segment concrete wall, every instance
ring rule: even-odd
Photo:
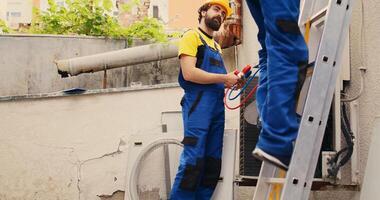
[[[350,45],[351,49],[351,73],[352,81],[350,87],[349,93],[352,97],[358,93],[360,86],[360,73],[358,69],[361,66],[365,66],[368,70],[365,76],[365,90],[358,102],[360,111],[359,118],[359,138],[357,138],[359,145],[359,153],[360,172],[359,174],[362,180],[365,172],[369,149],[373,132],[375,124],[375,117],[380,115],[380,109],[376,109],[380,107],[380,85],[378,84],[380,81],[380,72],[378,51],[380,53],[380,20],[379,22],[380,14],[378,11],[380,8],[379,2],[374,0],[367,1],[356,1],[354,7],[353,19],[351,29],[351,41]]]
[[[91,75],[86,75],[65,79],[61,79],[57,72],[54,60],[92,54],[124,48],[126,47],[126,41],[122,40],[106,40],[102,38],[79,38],[69,37],[47,36],[24,36],[2,35],[0,38],[0,54],[3,55],[0,59],[0,69],[2,76],[9,78],[0,80],[0,96],[53,92],[73,87],[81,87],[89,89],[100,88],[102,84],[103,73],[99,73]],[[90,83],[87,79],[92,79]]]
[[[52,36],[4,35],[0,35],[0,74],[8,79],[0,78],[0,96],[6,96],[32,94],[52,92],[77,87],[88,89],[98,89],[103,87],[104,72],[100,72],[62,79],[57,72],[54,60],[94,54],[126,48],[128,43],[124,40],[118,40],[90,37],[72,37]],[[134,84],[149,85],[176,82],[178,73],[178,59],[175,58],[167,60],[134,66],[133,68],[123,68],[108,70],[107,75],[107,88],[127,87]],[[136,45],[141,45],[141,42],[136,41]]]
[[[110,195],[119,190],[124,192],[126,179],[127,146],[130,135],[135,134],[162,134],[161,120],[162,120],[161,112],[180,111],[179,100],[183,94],[182,90],[175,84],[165,86],[134,89],[119,89],[117,93],[113,90],[91,91],[86,94],[77,96],[58,96],[62,93],[50,95],[59,97],[45,98],[31,98],[9,101],[0,101],[0,115],[3,116],[0,125],[0,130],[4,130],[0,136],[0,158],[1,162],[0,179],[0,199],[14,200],[23,199],[100,199],[97,195]],[[226,128],[239,129],[239,111],[228,113],[226,119]]]
[[[87,74],[65,79],[59,77],[53,61],[59,58],[68,58],[125,48],[125,40],[110,40],[98,38],[43,36],[15,36],[3,35],[0,39],[0,74],[5,78],[0,78],[0,114],[3,118],[0,123],[0,130],[4,130],[0,136],[0,161],[2,165],[0,175],[0,199],[14,200],[23,199],[122,199],[126,181],[125,179],[129,137],[133,134],[161,134],[161,112],[180,111],[179,101],[183,93],[176,83],[169,85],[156,85],[165,82],[176,82],[178,73],[178,58],[165,61],[150,63],[129,68],[110,70],[108,74],[109,85],[118,89],[96,90],[102,86],[103,73]],[[239,129],[239,111],[227,112],[226,128]],[[70,96],[57,91],[74,87],[83,87],[89,90],[84,95]],[[232,68],[234,64],[233,49],[225,49],[226,65]]]
[[[371,138],[372,138],[369,155],[366,170],[365,177],[363,182],[363,186],[362,190],[361,197],[362,200],[367,199],[376,199],[380,196],[380,192],[378,188],[378,183],[377,183],[380,178],[380,173],[379,175],[378,170],[380,166],[380,161],[378,158],[378,152],[380,152],[380,136],[378,133],[380,132],[380,116],[377,116],[374,123],[375,125],[373,131],[373,132],[378,134],[374,134],[373,134]]]

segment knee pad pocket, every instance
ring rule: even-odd
[[[296,35],[301,34],[298,24],[296,21],[281,19],[277,19],[276,22],[276,24],[279,29],[280,30],[285,33],[298,34]]]
[[[202,182],[201,181],[202,186],[213,188],[215,188],[218,182],[220,176],[221,170],[221,159],[217,159],[212,157],[206,157],[205,160],[205,169]]]
[[[198,138],[196,137],[185,136],[181,143],[184,145],[192,146],[196,146],[197,142],[198,142]]]
[[[180,184],[180,188],[184,190],[193,191],[195,191],[197,187],[200,177],[203,166],[203,161],[202,159],[198,159],[196,165],[192,165],[190,164],[186,165],[183,178],[182,179]]]

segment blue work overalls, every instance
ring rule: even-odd
[[[308,50],[306,44],[298,26],[299,9],[300,0],[247,0],[248,6],[259,30],[258,35],[258,40],[262,48],[259,52],[259,66],[260,68],[259,85],[256,96],[258,110],[262,123],[262,127],[258,142],[257,147],[274,156],[290,158],[293,150],[293,143],[297,136],[299,125],[299,117],[296,113],[296,104],[301,86],[306,74],[306,68],[308,60]]]
[[[184,127],[184,138],[182,142],[185,146],[180,158],[180,163],[170,197],[171,200],[210,200],[219,178],[221,169],[221,160],[225,118],[225,113],[223,100],[224,96],[224,83],[212,84],[199,84],[187,81],[183,77],[181,70],[179,76],[179,82],[185,93],[181,101]],[[222,74],[226,74],[226,70],[220,53],[207,45],[203,38],[199,35],[203,45],[203,60],[198,58],[196,67],[208,72]]]

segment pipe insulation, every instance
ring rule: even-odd
[[[75,58],[59,60],[55,61],[58,69],[58,73],[63,77],[74,76],[84,73],[91,73],[104,70],[123,67],[150,62],[172,58],[177,56],[178,50],[178,40],[174,40],[164,43],[153,44],[134,47],[121,50],[114,51]]]

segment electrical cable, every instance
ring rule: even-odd
[[[341,102],[351,102],[357,100],[362,94],[364,90],[364,86],[365,82],[364,79],[364,75],[366,71],[367,70],[363,67],[361,67],[360,70],[360,75],[361,79],[360,83],[361,83],[359,92],[356,96],[349,98],[341,99]]]
[[[227,103],[227,95],[229,99],[230,100],[234,100],[242,94],[247,88],[252,81],[256,76],[257,74],[261,69],[257,66],[256,66],[253,68],[258,68],[256,72],[252,75],[247,74],[250,77],[243,87],[235,97],[231,98],[231,95],[234,90],[236,90],[236,83],[230,90],[228,87],[225,93],[223,101],[227,109],[232,110],[234,110],[241,107],[242,106],[251,98],[256,91],[258,87],[258,84],[253,88],[243,100],[241,100],[240,104],[234,107],[229,106]],[[246,73],[250,73],[252,72],[248,72]]]
[[[253,96],[252,95],[256,92],[258,85],[256,85],[250,92],[247,96],[247,97],[243,99],[239,105],[234,107],[230,107],[227,103],[226,95],[225,94],[224,101],[225,105],[228,109],[233,110],[234,110],[241,107],[243,105],[244,105],[249,98]],[[230,90],[228,88],[226,93]]]
[[[241,89],[237,95],[235,97],[231,98],[231,95],[234,90],[234,88],[231,89],[228,96],[229,100],[234,100],[242,94],[247,88],[251,82],[252,82],[256,75],[259,71],[259,68],[248,80],[245,84]],[[226,93],[227,95],[227,92]]]
[[[339,151],[328,163],[330,166],[328,170],[329,177],[336,178],[339,171],[341,167],[348,163],[353,153],[354,143],[354,136],[352,131],[350,127],[349,120],[347,115],[348,111],[347,111],[345,103],[342,103],[341,110],[341,126],[343,135],[347,146]]]
[[[364,2],[365,1],[361,0],[361,25],[360,30],[361,28],[360,43],[360,63],[361,67],[359,67],[361,80],[360,83],[361,83],[359,92],[356,96],[349,98],[341,99],[342,102],[351,102],[357,100],[361,96],[364,91],[365,85],[365,80],[364,74],[365,74],[367,69],[365,64],[365,55],[364,44],[366,39],[365,38],[365,23],[364,16],[365,18],[364,11]],[[343,94],[341,95],[348,96],[344,94]]]

